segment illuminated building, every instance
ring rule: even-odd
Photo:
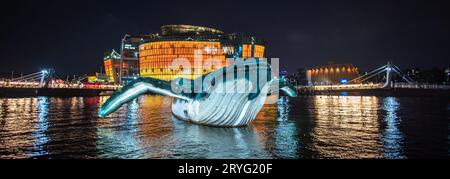
[[[330,65],[311,69],[307,70],[307,75],[308,83],[311,85],[332,85],[345,84],[359,76],[359,69],[355,67],[351,64],[332,64],[334,65]]]
[[[139,46],[144,38],[148,38],[153,36],[151,35],[145,35],[133,36],[126,34],[122,40],[120,51],[121,52],[117,52],[113,49],[112,52],[108,52],[104,57],[104,65],[106,74],[109,78],[109,82],[118,83],[128,82],[139,77]]]
[[[109,81],[109,77],[104,74],[98,73],[94,73],[90,74],[87,74],[87,82],[90,83],[104,82],[108,82]]]
[[[107,53],[104,57],[104,62],[105,72],[108,78],[109,78],[109,82],[117,83],[121,83],[122,81],[126,82],[134,79],[138,77],[139,75],[139,63],[138,58],[132,59],[132,57],[127,57],[121,58],[121,55],[114,50],[113,49],[111,53]],[[122,66],[121,68],[121,64],[122,62]]]
[[[119,65],[119,75],[120,77],[118,81],[120,83],[127,83],[139,77],[139,46],[145,39],[154,37],[152,36],[154,35],[133,35],[126,34],[122,40],[121,47],[121,51],[120,53],[122,66]]]
[[[134,79],[139,76],[144,77],[150,77],[163,80],[168,81],[181,77],[190,79],[194,79],[200,76],[211,72],[223,67],[227,66],[226,59],[231,58],[235,59],[240,58],[264,58],[266,49],[263,40],[250,36],[234,34],[226,34],[219,30],[212,28],[188,25],[167,25],[161,27],[161,34],[137,35],[125,35],[122,41],[120,54],[114,51],[105,55],[104,61],[105,71],[111,82],[118,83],[126,83]],[[177,59],[183,59],[189,61],[189,67],[179,66],[173,67],[173,62]],[[214,64],[206,65],[204,62],[210,59],[214,59]]]
[[[204,74],[209,73],[227,65],[226,58],[247,58],[256,57],[263,58],[265,51],[264,41],[251,36],[232,34],[226,34],[220,30],[204,27],[185,25],[169,25],[161,27],[162,35],[157,34],[152,36],[146,36],[150,38],[142,38],[143,41],[139,48],[140,77],[150,77],[163,80],[168,81],[181,77],[183,78],[194,79]],[[175,59],[184,59],[189,61],[190,67],[178,66],[171,68]],[[204,62],[210,59],[214,59],[218,64],[206,66]],[[186,74],[181,74],[184,68],[186,70],[190,71]]]
[[[111,51],[113,52],[105,54],[104,58],[104,62],[105,72],[107,76],[110,79],[107,81],[117,83],[119,78],[120,64],[120,54],[119,54],[114,50]]]

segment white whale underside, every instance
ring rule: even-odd
[[[241,92],[227,92],[217,91],[217,89],[227,89],[224,91],[230,91],[237,86],[243,87],[247,80],[238,80],[222,83],[215,89],[208,98],[196,101],[189,101],[181,99],[174,99],[172,106],[172,112],[174,116],[182,120],[204,125],[228,127],[238,127],[247,125],[253,121],[258,113],[262,108],[264,106],[267,95],[269,89],[269,85],[265,85],[261,90],[261,93],[254,99],[248,100],[249,93],[244,93],[245,90],[237,88],[237,91],[243,91]],[[251,87],[251,83],[247,83]]]
[[[274,89],[284,91],[290,96],[297,96],[296,89],[284,79],[280,79],[273,77],[269,80],[263,80],[267,74],[262,72],[270,70],[270,65],[263,61],[239,61],[235,62],[235,66],[248,67],[248,72],[254,72],[258,78],[245,78],[244,76],[228,79],[224,79],[223,73],[226,72],[226,76],[230,77],[235,76],[236,70],[231,66],[215,71],[205,76],[207,80],[215,79],[215,85],[203,84],[202,78],[196,79],[194,85],[205,89],[198,94],[194,93],[187,94],[175,92],[172,87],[179,89],[190,89],[178,84],[177,80],[172,81],[175,85],[169,82],[151,78],[142,78],[128,84],[114,93],[102,106],[99,112],[99,117],[104,117],[118,109],[119,107],[128,102],[147,92],[173,97],[172,110],[173,115],[179,119],[202,125],[225,127],[237,127],[247,125],[253,121],[264,105],[269,91],[275,92],[273,88],[275,84],[279,84],[279,88]],[[243,70],[241,69],[240,73],[244,74]]]

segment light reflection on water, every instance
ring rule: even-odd
[[[171,98],[152,95],[146,95],[129,103],[107,118],[101,120],[97,116],[97,110],[108,97],[74,98],[49,98],[45,97],[29,98],[8,98],[0,99],[0,158],[295,158],[421,158],[426,157],[447,158],[449,154],[449,121],[448,99],[434,99],[361,96],[316,96],[292,98],[280,97],[278,104],[265,106],[254,122],[250,126],[241,128],[215,128],[196,125],[178,120],[171,115]]]
[[[47,134],[48,128],[48,116],[49,108],[48,110],[49,105],[47,97],[38,97],[37,100],[37,110],[38,116],[36,124],[36,129],[33,133],[33,137],[35,138],[36,142],[35,142],[33,151],[37,151],[37,155],[48,155],[48,153],[45,148],[45,145],[48,143],[49,139]],[[30,107],[30,104],[26,105]]]
[[[385,130],[382,134],[383,136],[384,147],[383,148],[385,155],[389,158],[405,158],[405,157],[402,152],[402,149],[403,135],[399,129],[398,127],[400,124],[401,120],[397,115],[397,110],[399,109],[400,105],[397,99],[393,97],[388,97],[383,100],[383,107],[382,107],[386,112],[385,121],[386,125]]]
[[[349,96],[315,96],[312,105],[314,111],[312,114],[315,118],[315,126],[312,130],[311,136],[312,140],[311,150],[315,151],[317,157],[324,156],[328,158],[380,158],[379,149],[383,147],[378,138],[380,134],[379,113],[380,103],[379,98],[373,97]]]

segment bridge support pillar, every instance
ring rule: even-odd
[[[392,73],[393,67],[391,63],[392,62],[388,62],[387,66],[386,67],[386,81],[383,87],[381,88],[385,88],[387,89],[392,88]]]

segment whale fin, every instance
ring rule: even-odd
[[[189,101],[191,98],[183,94],[177,93],[173,91],[171,82],[161,80],[153,78],[141,78],[131,82],[125,86],[113,93],[113,95],[103,104],[98,113],[99,117],[104,117],[112,113],[118,109],[124,104],[137,98],[141,95],[150,92],[161,95],[173,97]]]
[[[291,97],[296,97],[298,96],[298,92],[296,88],[289,82],[285,79],[283,78],[279,78],[274,80],[273,81],[271,85],[272,87],[275,86],[276,83],[278,83],[279,87],[278,85],[279,90],[283,91],[284,92]]]

